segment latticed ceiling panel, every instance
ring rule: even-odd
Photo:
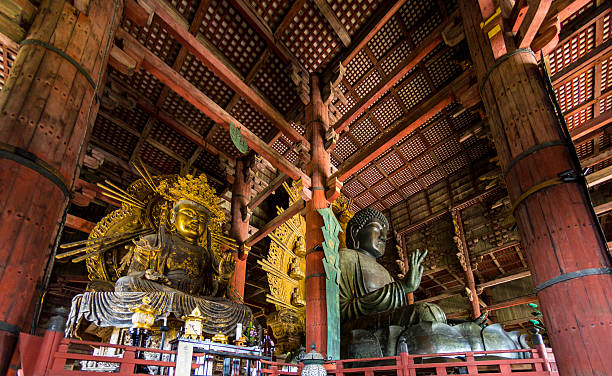
[[[289,150],[289,146],[282,141],[281,139],[277,139],[272,145],[272,148],[280,154],[282,155]]]
[[[421,44],[424,39],[437,27],[442,23],[442,17],[438,10],[429,13],[428,17],[426,22],[421,23],[409,34],[414,44],[417,45]],[[437,10],[437,7],[433,9]]]
[[[571,130],[578,127],[583,124],[587,121],[593,118],[593,106],[591,105],[583,109],[570,115],[565,116],[567,127]]]
[[[326,63],[335,53],[341,44],[331,27],[320,13],[312,0],[307,0],[304,5],[297,13],[293,20],[280,36],[281,40],[306,68],[311,72],[315,71]]]
[[[351,140],[349,136],[345,134],[345,135],[341,136],[336,146],[333,151],[338,157],[344,161],[358,150],[358,146]]]
[[[231,113],[236,119],[245,126],[258,137],[263,140],[267,140],[274,126],[261,114],[251,107],[251,105],[241,98],[238,103],[232,108]]]
[[[228,86],[212,72],[192,54],[187,54],[186,58],[179,71],[180,74],[221,107],[225,107],[231,99],[234,93],[230,87]]]
[[[370,118],[367,117],[361,121],[358,121],[354,126],[350,127],[350,132],[354,137],[361,145],[365,145],[367,143],[379,134],[380,134],[380,130],[378,128]]]
[[[400,194],[396,193],[392,193],[383,199],[385,203],[388,207],[392,207],[401,202],[402,200],[403,202],[403,198]]]
[[[444,139],[445,139],[453,133],[452,129],[445,118],[443,118],[436,122],[427,128],[422,132],[429,145],[432,146],[437,144]]]
[[[125,153],[126,155],[130,155],[136,146],[138,141],[138,137],[120,127],[117,126],[112,122],[101,116],[97,116],[92,132],[92,136],[112,146],[118,150]]]
[[[398,91],[398,96],[403,102],[405,106],[409,110],[419,103],[425,98],[429,96],[432,92],[432,90],[424,74],[420,72],[415,75],[407,78],[405,83],[401,85]]]
[[[342,191],[348,195],[350,197],[356,197],[364,191],[366,190],[366,187],[360,182],[355,178],[348,182],[343,185],[343,187]]]
[[[344,77],[351,86],[353,85],[370,70],[374,66],[363,48],[359,53],[357,53],[353,59],[351,59],[346,68],[346,72]]]
[[[368,47],[371,51],[374,57],[379,60],[394,46],[399,42],[403,35],[400,23],[396,17],[392,17],[374,36],[368,43]]]
[[[9,72],[13,65],[16,58],[17,52],[14,48],[8,46],[0,42],[0,91],[5,83],[8,76]]]
[[[468,110],[465,110],[455,116],[451,117],[454,130],[457,131],[461,131],[465,129],[478,119],[479,119],[479,115]],[[459,106],[454,103],[447,108],[449,113],[453,113],[457,110]]]
[[[229,156],[233,158],[239,158],[243,154],[236,148],[231,139],[228,130],[222,129],[220,127],[216,127],[213,131],[212,135],[210,138],[211,142],[217,149],[221,150]]]
[[[348,103],[344,104],[338,100],[336,100],[335,105],[340,115],[342,116],[349,112],[355,106],[357,102],[353,95],[348,93],[346,87],[341,83],[338,87],[342,92],[345,96],[347,102]]]
[[[414,179],[414,174],[407,168],[403,168],[396,172],[390,179],[395,185],[400,186],[401,186]]]
[[[330,155],[330,162],[333,166],[337,168],[339,167],[341,163],[340,162],[337,158],[334,157],[334,155]]]
[[[610,69],[612,69],[612,56],[611,56],[601,62],[601,78],[600,83],[601,87],[601,91],[604,92],[610,87],[612,87],[612,79]]]
[[[177,94],[171,91],[164,101],[161,108],[173,116],[182,123],[188,126],[204,137],[215,123],[207,117],[199,110]]]
[[[202,151],[194,163],[194,166],[200,170],[208,174],[213,176],[217,176],[221,173],[219,164],[219,160],[218,156],[215,156],[205,151]]]
[[[200,1],[204,0],[166,0],[187,20],[192,20],[195,14]]]
[[[384,128],[386,128],[404,115],[403,110],[400,105],[397,101],[392,95],[388,95],[387,97],[380,101],[380,104],[376,105],[375,109],[372,112],[372,114],[378,123]]]
[[[409,42],[402,38],[398,44],[380,60],[380,66],[386,76],[390,74],[401,65],[410,54],[412,50],[410,46]]]
[[[277,27],[278,27],[291,6],[292,2],[284,0],[249,0],[250,5],[253,7],[269,27],[272,31],[276,31]]]
[[[436,0],[409,0],[399,9],[399,14],[407,29],[411,29],[424,20],[426,15],[437,7]]]
[[[361,80],[360,80],[358,84],[353,87],[354,92],[360,97],[358,98],[363,98],[367,96],[373,88],[377,86],[382,80],[382,77],[378,71],[373,70],[368,74]]]
[[[464,154],[462,154],[444,163],[443,167],[447,175],[449,175],[453,174],[470,163],[470,159]]]
[[[172,65],[177,55],[181,45],[175,40],[163,26],[162,22],[157,15],[153,17],[152,25],[140,27],[127,18],[124,18],[122,25],[123,28],[156,55],[162,59],[167,65]]]
[[[441,169],[437,168],[425,174],[421,177],[421,181],[425,184],[426,188],[437,182],[445,177],[445,176]]]
[[[153,102],[154,102],[158,99],[163,88],[163,84],[148,72],[143,69],[141,69],[130,76],[125,75],[120,73],[110,66],[109,65],[108,71],[110,75],[123,84],[128,86],[138,92],[141,96],[146,98]]]
[[[573,109],[583,102],[592,98],[593,96],[593,80],[594,68],[580,74],[580,75],[561,85],[555,90],[561,109],[564,113]]]
[[[290,163],[295,164],[296,164],[298,160],[298,156],[296,152],[294,150],[290,150],[289,152],[285,154],[285,157]]]
[[[456,49],[448,48],[444,48],[440,54],[425,65],[427,71],[434,85],[437,89],[441,88],[461,73],[461,68],[457,62]]]
[[[373,194],[369,192],[366,192],[366,193],[362,195],[355,199],[355,200],[362,208],[367,207],[375,203],[377,200]]]
[[[400,151],[407,160],[412,160],[426,150],[426,146],[422,140],[417,136],[415,136],[408,140],[404,143],[399,146]]]
[[[612,94],[609,95],[601,97],[600,102],[600,110],[603,114],[603,112],[611,111],[612,109]]]
[[[438,147],[434,149],[434,153],[439,162],[443,162],[453,157],[458,154],[462,151],[460,143],[456,137],[452,137],[441,143]]]
[[[417,181],[413,181],[415,182],[410,183],[405,186],[401,188],[401,191],[405,196],[409,197],[421,191],[423,188]]]
[[[610,37],[610,26],[611,16],[612,15],[608,14],[603,18],[603,28],[602,42],[603,42],[607,41]]]
[[[377,166],[372,166],[359,175],[360,179],[366,184],[371,187],[372,186],[379,182],[385,176],[375,167]]]
[[[242,74],[245,77],[250,69],[267,46],[262,39],[244,19],[240,15],[236,9],[226,0],[211,0],[199,30],[221,53],[225,55]]]
[[[576,145],[576,151],[579,158],[585,158],[592,155],[594,151],[593,139],[588,141],[583,143],[579,145]]]
[[[394,191],[395,189],[391,183],[387,180],[386,179],[381,182],[382,183],[375,185],[377,186],[372,187],[372,189],[379,197],[383,197],[390,193]]]
[[[594,48],[595,40],[595,26],[594,24],[589,27],[567,41],[557,46],[553,52],[551,52],[549,56],[551,75],[553,75],[562,70],[588,53]]]
[[[165,124],[156,121],[150,131],[149,138],[154,140],[165,146],[177,154],[185,159],[189,159],[198,146],[194,143],[170,129]]]
[[[360,27],[372,14],[383,0],[326,0],[348,33],[352,36]]]
[[[149,118],[149,114],[145,112],[136,106],[130,109],[121,106],[117,106],[116,108],[110,111],[111,115],[112,115],[116,118],[121,120],[128,125],[139,132],[143,129]]]
[[[177,173],[180,167],[180,163],[176,160],[156,148],[149,143],[145,142],[142,147],[139,154],[141,159],[144,163],[153,167],[163,173],[169,174],[172,173]]]
[[[428,154],[424,154],[423,156],[411,162],[413,169],[416,173],[420,175],[427,171],[436,166],[436,163],[432,157]]]
[[[296,92],[295,86],[288,75],[288,68],[275,54],[270,54],[265,63],[254,78],[253,85],[267,98],[271,101],[274,107],[278,109],[282,113],[286,113],[296,105],[298,100],[298,96]]]
[[[378,160],[378,164],[383,171],[388,175],[394,172],[400,168],[404,166],[404,162],[396,151],[391,151]]]
[[[469,149],[468,152],[470,157],[474,162],[479,160],[483,157],[487,155],[491,152],[491,149],[488,144],[488,141],[484,140],[481,140]]]

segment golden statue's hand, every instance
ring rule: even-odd
[[[424,259],[428,252],[427,250],[421,253],[418,249],[411,254],[409,263],[410,267],[408,272],[406,274],[406,278],[402,280],[403,287],[405,292],[407,293],[415,291],[419,287],[424,269],[422,263]]]
[[[143,275],[144,279],[159,283],[161,284],[170,285],[170,282],[167,277],[160,273],[152,269],[147,269]]]

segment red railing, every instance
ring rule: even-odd
[[[411,355],[405,353],[392,357],[341,360],[328,362],[324,365],[329,375],[338,376],[405,376],[444,375],[461,373],[469,375],[492,376],[520,375],[525,376],[549,376],[558,375],[552,351],[542,346],[536,349],[495,351],[463,352],[443,354]],[[128,376],[143,375],[135,370],[140,365],[164,367],[162,374],[171,374],[176,365],[175,360],[153,360],[137,359],[137,353],[143,351],[148,353],[175,359],[176,352],[172,351],[76,340],[62,338],[61,333],[47,332],[39,348],[31,349],[37,356],[34,364],[23,364],[23,376],[99,376],[100,372],[73,370],[73,366],[83,361],[87,361],[116,364],[118,369],[111,373],[116,376]],[[261,374],[265,376],[297,376],[301,374],[303,365],[290,364],[261,360]],[[114,356],[92,355],[85,353],[93,348],[114,348],[119,353]],[[523,353],[527,359],[491,359],[498,353]],[[192,359],[192,369],[202,366]],[[232,358],[239,359],[240,355],[231,355]],[[194,357],[204,355],[195,352]]]

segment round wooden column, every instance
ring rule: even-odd
[[[231,211],[231,221],[230,237],[234,238],[240,245],[248,238],[249,222],[250,216],[247,212],[247,208],[251,195],[251,179],[246,161],[240,159],[236,161],[234,181],[232,188]],[[234,273],[232,277],[231,282],[234,291],[241,299],[244,298],[244,294],[246,275],[246,264],[248,253],[248,249],[241,249],[236,255],[236,261]]]
[[[609,357],[612,346],[612,271],[605,240],[597,229],[598,223],[590,205],[590,199],[578,181],[561,182],[558,178],[561,174],[580,166],[575,166],[552,108],[533,52],[525,50],[518,50],[500,58],[484,77],[481,91],[494,140],[505,176],[510,197],[515,207],[514,213],[523,244],[527,252],[530,267],[552,345],[561,375],[612,375],[612,366]]]
[[[87,14],[81,13],[68,1],[46,0],[39,6],[39,11],[18,54],[5,86],[0,93],[0,287],[0,374],[4,374],[21,328],[29,324],[28,309],[39,293],[36,289],[56,239],[80,157],[85,148],[88,122],[93,123],[99,103],[94,99],[94,86],[98,85],[105,69],[114,34],[121,18],[123,7],[123,0],[91,0]]]
[[[325,150],[323,136],[328,119],[327,107],[322,102],[319,85],[319,80],[317,76],[311,76],[311,103],[306,107],[307,132],[310,136],[311,152],[311,160],[308,166],[307,170],[312,180],[312,199],[306,203],[306,234],[305,239],[307,252],[306,263],[305,299],[306,303],[306,344],[308,348],[315,343],[317,351],[326,357],[327,351],[327,322],[326,283],[325,270],[323,264],[324,253],[321,245],[324,240],[322,229],[324,222],[317,210],[329,207],[329,203],[325,196],[325,184],[330,172],[330,154]]]

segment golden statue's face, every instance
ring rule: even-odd
[[[194,204],[186,203],[180,203],[176,209],[175,207],[176,212],[174,224],[178,234],[185,239],[193,243],[195,243],[199,237],[205,234],[208,217],[208,213],[199,206]]]

